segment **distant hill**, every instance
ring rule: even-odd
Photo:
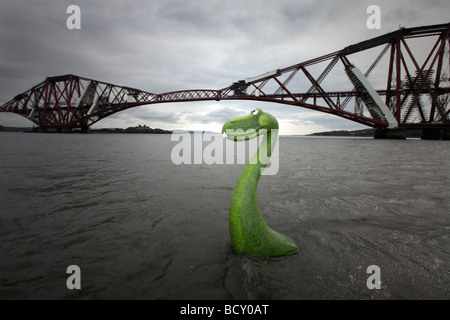
[[[32,127],[5,127],[0,125],[0,131],[15,132],[30,132],[32,131]]]
[[[173,132],[171,131],[165,130],[157,128],[151,128],[145,125],[143,126],[140,125],[135,127],[130,127],[126,129],[119,128],[111,129],[91,129],[90,132],[93,133],[135,133],[154,134],[170,134]]]
[[[93,133],[146,133],[167,134],[171,134],[172,131],[165,130],[157,128],[156,129],[145,126],[141,126],[131,127],[124,129],[120,128],[110,129],[91,129],[90,132]],[[33,132],[33,127],[5,127],[0,125],[0,131],[15,132]]]
[[[352,131],[342,130],[338,130],[326,132],[322,132],[314,133],[307,136],[337,136],[358,137],[374,137],[375,129],[371,128],[367,129],[357,130]],[[409,138],[420,138],[421,136],[421,130],[407,130],[406,134],[408,139]]]
[[[343,130],[339,130],[324,132],[320,132],[311,134],[308,136],[344,136],[365,137],[373,137],[374,135],[375,129],[370,128],[370,129],[357,130],[351,131]]]

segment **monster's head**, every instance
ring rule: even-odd
[[[238,117],[229,120],[223,125],[222,132],[227,139],[234,141],[239,141],[248,140],[260,135],[264,133],[270,133],[272,129],[279,129],[278,123],[275,117],[257,108],[257,109],[252,111],[249,115]]]

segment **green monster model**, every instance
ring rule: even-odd
[[[222,131],[228,140],[237,141],[248,140],[260,135],[266,133],[266,144],[264,138],[256,153],[243,170],[235,186],[232,196],[230,210],[229,225],[232,244],[236,252],[258,257],[272,257],[296,253],[298,249],[293,239],[285,235],[278,233],[267,226],[261,215],[257,201],[257,187],[262,171],[267,165],[274,149],[278,134],[278,123],[275,117],[257,108],[248,115],[231,119],[224,124]]]

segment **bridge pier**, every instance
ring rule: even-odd
[[[44,127],[45,128],[39,127],[35,127],[33,128],[33,132],[44,133],[49,133],[47,132],[54,133],[89,133],[90,131],[90,127],[87,126],[87,127],[76,128],[75,131],[73,128],[69,127],[50,128]]]
[[[66,127],[62,128],[57,128],[56,131],[58,133],[72,133],[72,129],[71,128],[67,128]]]
[[[377,128],[375,131],[374,135],[374,139],[406,139],[406,130],[401,128],[390,129],[382,128]]]
[[[59,133],[88,133],[90,132],[90,128],[88,127],[74,128],[68,127],[64,127],[62,128],[58,128],[57,131]]]
[[[450,140],[450,129],[444,129],[442,132],[442,140]]]
[[[442,136],[442,134],[441,129],[423,129],[422,132],[421,139],[424,140],[441,140]]]
[[[45,133],[47,132],[47,128],[35,127],[33,127],[33,132],[41,133]]]

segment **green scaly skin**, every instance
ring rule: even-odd
[[[277,232],[268,227],[263,219],[258,206],[257,197],[257,187],[262,171],[267,165],[273,151],[278,134],[278,123],[275,117],[256,108],[251,114],[244,116],[231,119],[225,123],[221,132],[226,134],[226,138],[233,141],[239,141],[248,140],[266,132],[267,139],[266,143],[262,142],[256,153],[243,170],[235,186],[231,200],[229,225],[232,244],[236,252],[258,257],[272,257],[296,253],[298,249],[293,239]],[[272,138],[275,142],[271,143]]]

